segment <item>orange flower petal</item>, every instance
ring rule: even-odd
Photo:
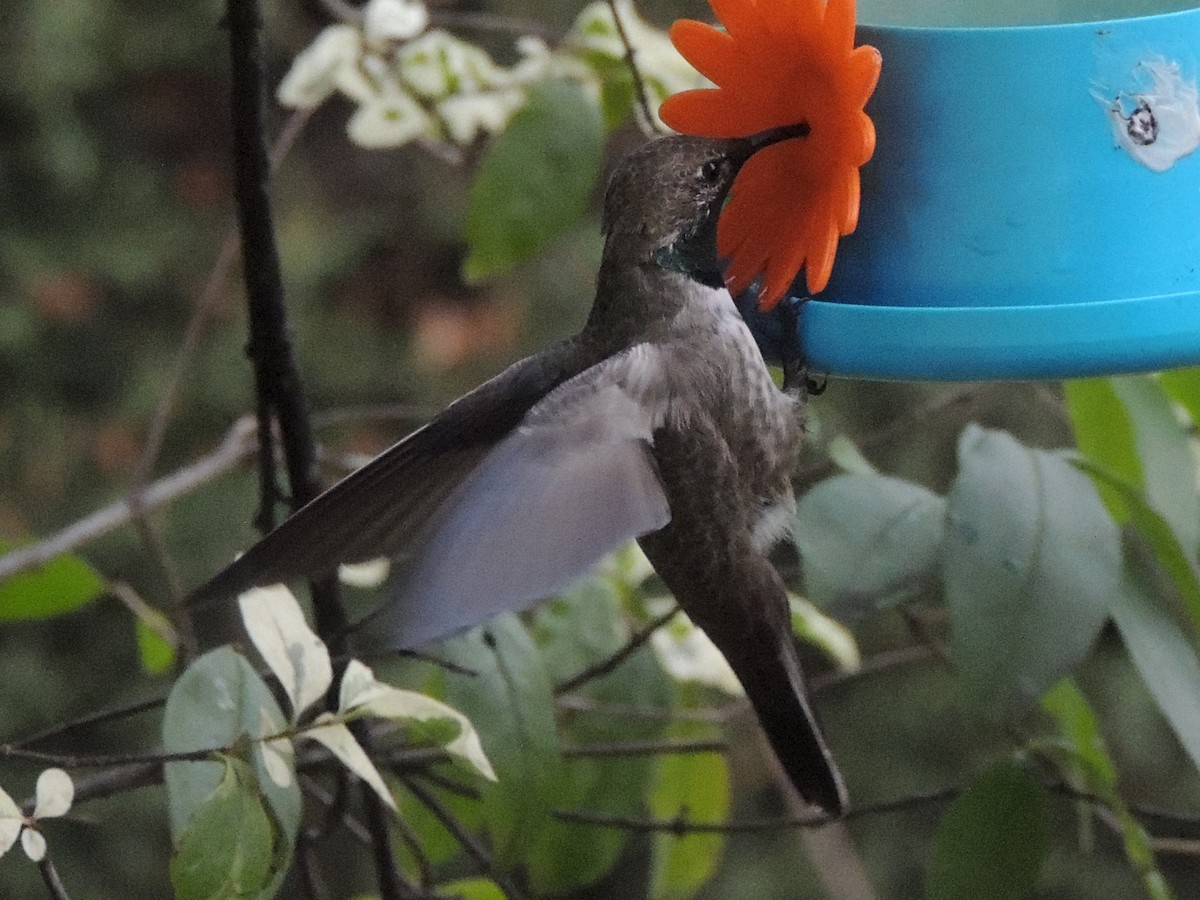
[[[825,215],[818,218],[813,224],[813,230],[809,236],[808,253],[805,264],[806,283],[810,294],[815,294],[825,289],[831,276],[839,236],[836,220],[831,216]]]
[[[869,46],[861,46],[852,50],[845,64],[844,87],[845,100],[848,104],[858,108],[863,107],[874,91],[881,73],[882,57],[876,48]]]
[[[724,25],[729,34],[739,41],[753,42],[762,38],[764,30],[761,14],[754,0],[710,0],[710,4],[719,21]]]
[[[853,46],[855,30],[856,8],[855,0],[829,0],[825,10],[823,39],[832,47],[841,52],[849,52]]]
[[[742,63],[736,42],[730,35],[703,23],[693,20],[683,19],[675,22],[670,28],[669,35],[676,48],[705,77],[717,84],[723,84],[736,78]]]
[[[754,134],[775,127],[781,123],[771,118],[772,109],[766,106],[741,103],[728,92],[714,89],[695,89],[672,95],[660,106],[659,115],[669,127],[681,132],[712,138],[734,138]]]
[[[840,224],[840,231],[842,235],[849,235],[856,229],[859,215],[861,186],[859,169],[852,166],[849,170],[849,177],[845,180],[846,190],[846,195],[844,204],[842,208]]]

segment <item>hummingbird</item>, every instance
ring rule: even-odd
[[[803,391],[779,389],[724,283],[715,245],[716,220],[737,171],[765,141],[677,136],[653,139],[626,156],[609,179],[602,215],[604,246],[593,307],[581,331],[515,364],[456,401],[431,421],[305,506],[191,596],[197,603],[297,577],[328,575],[339,565],[386,556],[408,560],[398,589],[375,621],[393,649],[412,649],[479,623],[496,612],[524,608],[567,587],[607,554],[634,537],[679,604],[721,651],[739,679],[775,754],[801,798],[835,816],[846,810],[847,792],[809,702],[790,624],[786,587],[767,554],[786,534],[795,505],[790,477],[802,438]],[[775,140],[804,137],[784,131]]]

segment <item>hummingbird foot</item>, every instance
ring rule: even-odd
[[[789,298],[777,307],[781,325],[782,337],[780,344],[780,353],[783,371],[783,390],[790,395],[802,399],[822,394],[827,386],[827,379],[823,376],[814,376],[809,370],[806,356],[800,342],[798,327],[802,305],[811,298]]]

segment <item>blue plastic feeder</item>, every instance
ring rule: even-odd
[[[1200,150],[1196,81],[1200,64],[1200,9],[1165,0],[860,0],[858,42],[878,46],[885,62],[879,87],[867,108],[878,129],[877,151],[862,172],[862,206],[858,231],[841,241],[830,287],[802,308],[799,337],[813,369],[841,376],[888,379],[968,380],[1083,377],[1200,364]]]

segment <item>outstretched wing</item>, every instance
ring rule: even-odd
[[[500,611],[520,609],[564,587],[621,543],[664,526],[671,516],[649,447],[654,429],[667,414],[667,391],[656,349],[640,345],[575,372],[544,355],[523,361],[452,405],[437,418],[313,501],[192,595],[193,602],[237,594],[249,587],[333,571],[337,565],[386,555],[407,557],[409,563],[396,595],[378,617],[390,647],[411,647],[457,631]],[[551,353],[574,358],[559,348]]]
[[[573,369],[570,361],[579,358],[570,340],[517,363],[452,404],[437,417],[297,511],[232,564],[191,594],[188,602],[196,605],[237,595],[250,587],[271,584],[302,576],[321,576],[335,571],[338,565],[386,556],[407,556],[425,533],[437,510],[495,445],[512,432],[526,414],[552,390],[588,364],[586,359]]]
[[[652,434],[667,413],[667,394],[658,353],[651,345],[640,345],[590,368],[550,393],[480,464],[449,499],[430,536],[380,618],[387,642],[391,647],[413,647],[477,623],[499,611],[519,609],[564,588],[622,543],[665,526],[671,515],[651,451]]]

